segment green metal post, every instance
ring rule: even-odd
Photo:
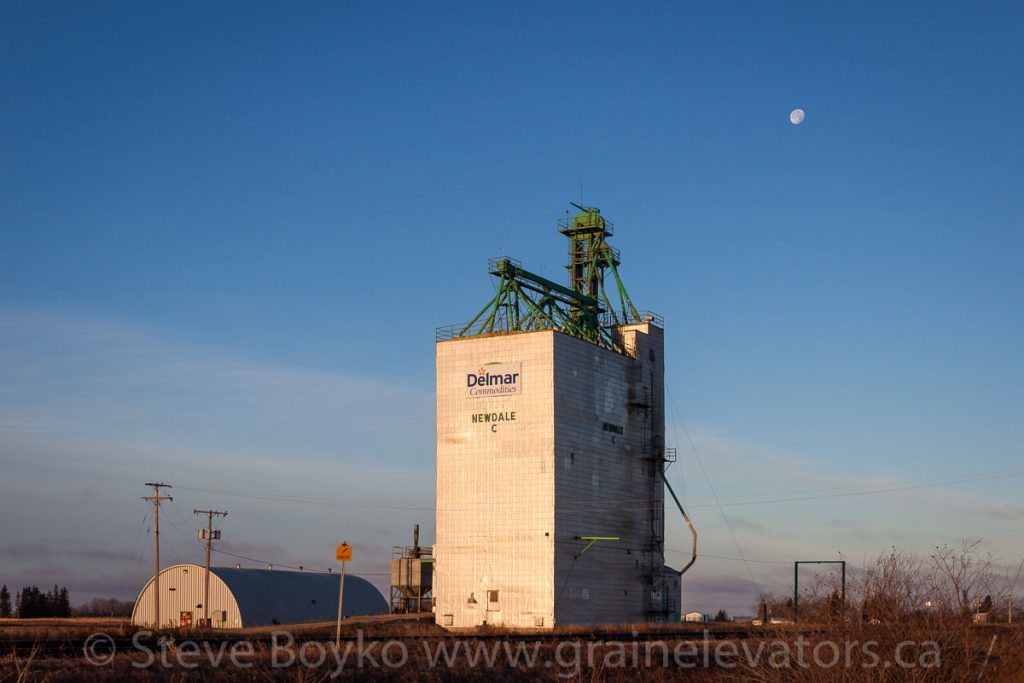
[[[793,620],[794,624],[797,623],[798,617],[798,569],[800,562],[794,562],[794,582],[793,605]]]
[[[842,584],[841,590],[842,592],[841,600],[842,612],[842,617],[843,623],[845,623],[846,601],[846,562],[844,559],[841,564]]]
[[[829,561],[794,561],[794,580],[793,603],[793,620],[795,624],[798,619],[798,569],[800,564],[841,564],[841,602],[844,622],[845,621],[846,599],[846,560],[831,560]]]

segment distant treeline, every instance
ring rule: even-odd
[[[130,616],[134,607],[134,602],[121,600],[114,598],[95,598],[84,604],[74,608],[70,607],[70,596],[67,588],[55,586],[51,590],[44,593],[36,586],[24,587],[13,600],[7,586],[3,584],[0,588],[0,618],[13,618],[66,617],[76,616],[89,617],[107,617]]]
[[[119,600],[115,598],[96,598],[82,605],[74,608],[73,612],[74,616],[89,617],[127,617],[131,616],[134,606],[134,601],[129,601]]]
[[[18,591],[12,606],[8,589],[5,584],[0,590],[0,617],[34,618],[43,617],[71,617],[70,595],[67,588],[54,585],[52,589],[44,593],[36,586],[27,586]]]

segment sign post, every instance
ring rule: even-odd
[[[336,549],[336,560],[341,563],[338,609],[338,613],[336,629],[336,651],[340,651],[340,630],[343,612],[343,598],[345,574],[345,563],[352,560],[352,548],[346,542],[342,542]]]

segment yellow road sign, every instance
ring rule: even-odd
[[[352,548],[346,543],[344,542],[338,546],[336,550],[336,560],[340,562],[352,561]]]

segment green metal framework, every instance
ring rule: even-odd
[[[571,204],[581,212],[558,221],[559,231],[569,239],[569,288],[525,270],[519,261],[511,258],[493,258],[488,261],[489,272],[496,280],[496,294],[468,323],[437,329],[437,340],[468,337],[483,334],[554,329],[604,347],[619,351],[612,335],[612,328],[618,325],[649,321],[661,324],[660,317],[636,310],[619,276],[620,254],[606,242],[613,233],[613,225],[602,217],[598,208]],[[614,287],[606,287],[606,276],[610,272]]]
[[[569,238],[569,263],[566,267],[569,272],[571,288],[575,291],[602,302],[613,318],[613,325],[640,321],[640,315],[634,306],[620,279],[617,268],[621,261],[619,252],[610,246],[606,240],[614,234],[614,226],[602,217],[598,208],[571,204],[581,211],[570,220],[568,216],[558,222],[560,232]],[[618,301],[618,307],[612,304],[605,287],[605,270],[611,272],[615,281]]]

